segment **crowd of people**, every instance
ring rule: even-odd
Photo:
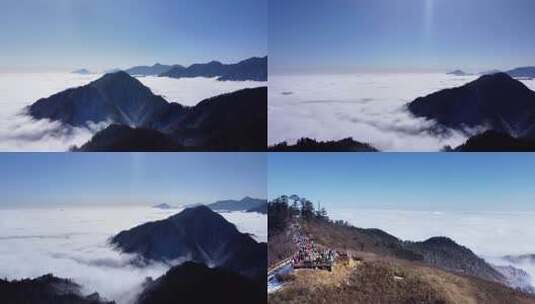
[[[312,268],[321,268],[326,267],[330,268],[334,262],[337,253],[332,249],[326,248],[322,248],[316,245],[315,242],[302,233],[297,225],[294,229],[293,240],[297,248],[296,252],[292,258],[291,262],[293,267]]]

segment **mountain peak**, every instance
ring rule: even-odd
[[[469,74],[459,69],[452,71],[447,73],[447,75],[461,76],[465,76],[469,75]]]
[[[201,217],[205,218],[206,216],[211,217],[222,217],[216,212],[212,211],[212,209],[211,209],[205,205],[199,205],[197,206],[189,207],[185,209],[181,212],[174,216],[189,217]]]
[[[502,81],[515,82],[515,79],[506,73],[502,72],[496,72],[498,73],[486,74],[479,77],[479,78],[472,82],[472,83],[491,82],[500,82]]]
[[[129,75],[127,72],[120,70],[121,71],[110,72],[112,73],[107,73],[100,78],[94,81],[93,83],[105,82],[118,81],[131,80],[135,80],[138,82],[136,78]]]
[[[160,96],[154,95],[150,89],[124,71],[118,71],[113,73],[109,73],[90,83],[81,87],[73,88],[57,93],[47,98],[42,98],[29,106],[29,114],[36,119],[41,119],[45,118],[58,121],[73,126],[86,126],[92,123],[110,122],[133,127],[151,127],[155,119],[170,111],[174,107]]]
[[[215,230],[221,229],[225,230],[232,231],[232,233],[238,233],[238,231],[233,224],[229,223],[224,217],[207,206],[205,205],[197,205],[199,206],[189,207],[174,215],[169,218],[169,220],[175,223],[179,223],[181,225],[187,225],[191,227],[198,226],[200,230],[202,228],[196,224],[201,223],[206,223],[203,229],[207,229],[214,226]]]
[[[116,90],[120,89],[125,91],[135,90],[139,90],[150,91],[150,89],[146,87],[136,78],[132,76],[126,72],[121,70],[116,72],[106,74],[90,83],[89,85],[96,87],[102,90],[107,90],[109,89]]]
[[[437,236],[439,237],[432,237],[422,242],[422,244],[429,245],[439,246],[452,247],[457,247],[461,246],[459,245],[454,241],[450,238],[442,236]]]
[[[202,205],[185,209],[179,213],[166,219],[143,224],[119,233],[111,239],[111,243],[124,252],[139,254],[143,259],[170,263],[191,261],[208,265],[212,267],[220,267],[247,275],[260,275],[265,276],[265,244],[259,244],[249,235],[238,231],[235,225],[227,221],[224,217],[206,206]]]
[[[504,73],[484,75],[473,81],[462,86],[443,90],[416,99],[408,104],[409,111],[416,116],[434,120],[439,130],[444,127],[458,130],[470,134],[470,129],[477,128],[489,129],[514,136],[535,136],[535,131],[531,129],[535,122],[535,92],[532,91],[521,82]]]
[[[87,75],[92,73],[88,70],[84,68],[76,70],[75,70],[70,73],[76,74]]]

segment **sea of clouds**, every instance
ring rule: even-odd
[[[0,277],[10,279],[33,278],[52,272],[55,276],[72,279],[83,287],[83,292],[87,294],[97,292],[108,299],[116,300],[118,304],[131,303],[141,290],[140,286],[147,277],[157,278],[168,270],[168,266],[156,263],[142,267],[133,266],[129,263],[134,257],[128,254],[123,254],[113,249],[108,243],[109,238],[121,231],[149,221],[159,220],[178,213],[181,209],[171,209],[165,210],[147,207],[92,207],[88,208],[13,209],[0,209]],[[222,214],[226,219],[235,224],[241,232],[252,234],[256,240],[265,242],[267,238],[267,216],[256,213],[234,212]]]
[[[177,79],[166,77],[148,76],[146,77],[137,77],[141,82],[152,90],[154,94],[160,95],[170,102],[176,102],[188,106],[193,106],[205,99],[215,96],[247,88],[254,88],[267,85],[267,82],[247,81],[218,81],[217,78],[205,78],[201,77]]]
[[[459,132],[452,132],[446,136],[437,136],[427,131],[432,122],[425,119],[413,117],[404,106],[418,97],[427,95],[442,89],[459,86],[476,79],[479,76],[454,76],[443,73],[359,73],[357,74],[317,75],[270,75],[269,82],[268,137],[270,145],[283,141],[293,142],[302,137],[309,137],[321,140],[330,140],[351,137],[358,141],[370,143],[381,150],[388,151],[438,151],[446,145],[456,146],[464,142],[468,136]],[[535,89],[535,80],[523,80],[531,89]],[[467,130],[470,134],[480,130]]]
[[[29,116],[25,114],[24,108],[40,99],[70,88],[85,85],[103,75],[99,74],[81,75],[70,73],[34,73],[0,72],[0,151],[65,151],[74,145],[78,146],[88,141],[93,134],[106,127],[108,123],[95,124],[89,128],[66,128],[59,123],[46,120],[34,120]],[[173,79],[164,77],[138,77],[139,80],[156,94],[164,96],[169,102],[175,102],[191,106],[207,98],[241,89],[266,85],[262,82],[246,81],[218,81],[214,78]]]
[[[344,209],[333,209],[329,215],[332,219],[344,220],[357,227],[366,228],[377,228],[385,231],[403,240],[422,241],[435,236],[447,236],[459,244],[467,247],[475,253],[489,262],[498,265],[510,265],[524,270],[530,274],[532,280],[531,285],[535,287],[535,265],[527,262],[516,264],[506,261],[502,257],[506,255],[512,255],[535,254],[535,212],[458,212],[390,210]]]

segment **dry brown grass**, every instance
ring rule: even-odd
[[[347,254],[347,258],[339,258],[332,272],[313,270],[298,270],[282,289],[268,296],[268,302],[272,304],[289,303],[330,304],[334,303],[347,304],[496,304],[535,304],[535,298],[506,287],[501,284],[449,272],[427,265],[403,251],[395,238],[372,231],[320,222],[302,223],[302,230],[317,243]],[[277,244],[284,244],[284,238],[277,238]]]
[[[326,303],[401,304],[530,304],[535,304],[534,299],[499,284],[454,274],[431,267],[412,262],[393,259],[386,259],[372,255],[353,266],[337,264],[333,272],[308,270],[304,270],[296,272],[295,278],[281,290],[269,296],[269,303],[273,304],[286,303],[309,303],[313,304]]]

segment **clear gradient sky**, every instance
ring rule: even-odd
[[[83,68],[93,69],[126,68],[134,65],[160,63],[188,65],[192,63],[219,60],[225,62],[233,62],[253,56],[267,56],[267,0],[112,0],[1,0],[0,5],[0,68]]]
[[[508,69],[519,66],[535,65],[535,1],[531,0],[291,0],[269,0],[269,32],[270,72],[339,70],[360,69],[396,70],[430,69],[447,70],[460,68],[466,70]]]
[[[246,196],[266,198],[266,155],[262,153],[0,153],[0,208],[65,206],[124,205],[151,205],[159,203],[178,204],[207,203],[222,199],[240,199]]]
[[[415,210],[438,211],[535,211],[535,155],[518,153],[473,153],[378,153],[294,153],[270,153],[268,161],[268,197],[272,199],[282,194],[298,194],[324,206],[328,209],[338,208]]]

